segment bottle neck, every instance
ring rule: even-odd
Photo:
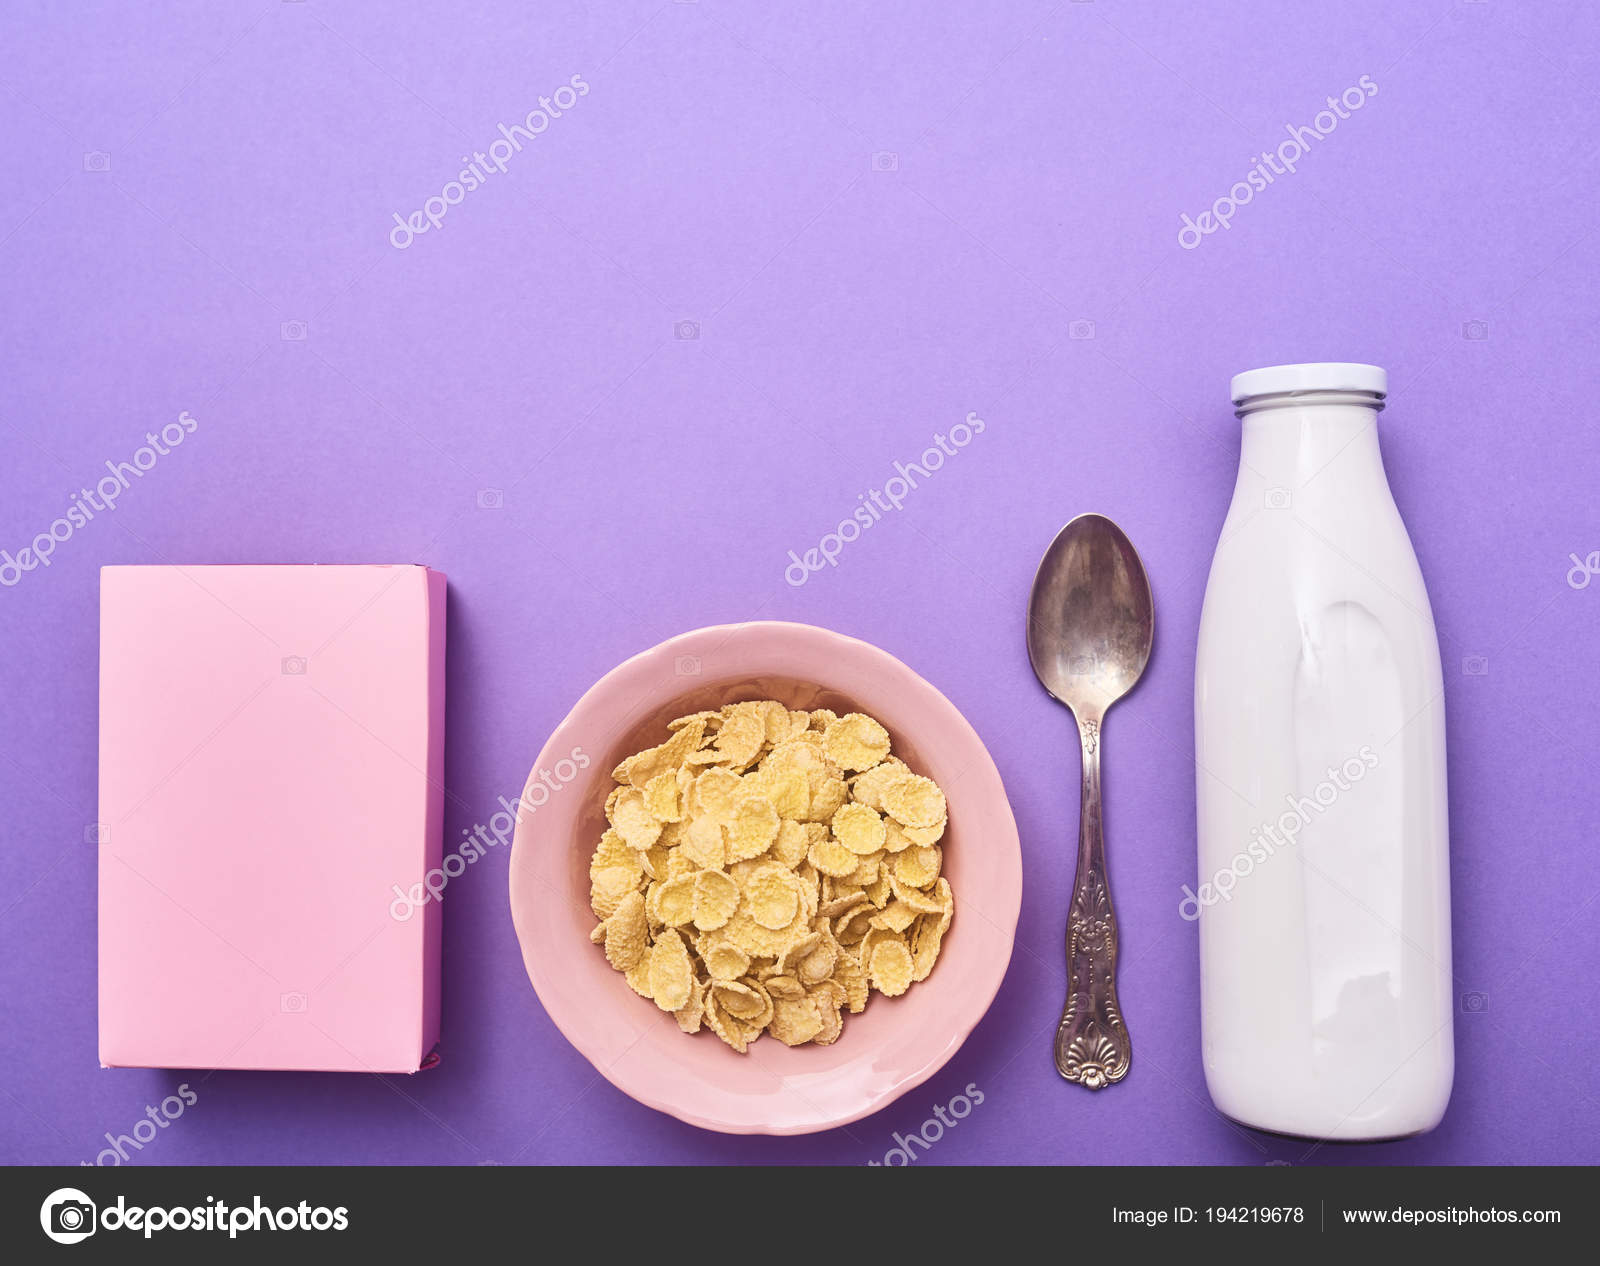
[[[1241,472],[1252,472],[1271,485],[1291,490],[1316,488],[1330,490],[1375,482],[1386,487],[1377,429],[1380,399],[1362,393],[1330,393],[1296,396],[1258,397],[1240,409],[1242,429]]]

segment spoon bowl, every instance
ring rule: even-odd
[[[1028,649],[1034,671],[1047,691],[1078,714],[1099,715],[1135,685],[1148,662],[1153,642],[1153,603],[1146,573],[1132,544],[1114,522],[1098,514],[1084,514],[1067,523],[1047,550],[1036,575],[1029,606]]]

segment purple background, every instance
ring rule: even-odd
[[[1017,3],[961,5],[659,3],[446,6],[265,2],[4,6],[0,226],[0,549],[20,549],[113,461],[187,408],[200,430],[0,598],[5,843],[0,884],[0,1161],[87,1161],[181,1082],[200,1098],[133,1162],[869,1161],[972,1082],[985,1101],[922,1162],[1597,1161],[1596,1080],[1595,624],[1600,585],[1569,586],[1570,555],[1600,550],[1594,427],[1598,19],[1588,4]],[[822,624],[881,644],[946,691],[991,745],[1022,827],[1027,885],[1014,962],[993,1011],[943,1073],[877,1117],[805,1140],[733,1139],[697,1131],[634,1104],[599,1078],[550,1025],[523,975],[498,850],[450,886],[446,909],[443,1067],[411,1078],[99,1070],[95,1042],[95,847],[97,572],[104,563],[427,562],[451,577],[447,839],[516,793],[542,741],[586,686],[627,655],[695,625],[772,616]],[[1317,1147],[1238,1131],[1211,1110],[1199,1064],[1196,935],[1176,904],[1195,876],[1191,680],[1202,587],[1238,459],[1227,377],[1261,363],[1369,359],[1392,372],[1385,458],[1432,589],[1449,693],[1456,987],[1478,1009],[1458,1015],[1456,1094],[1432,1136],[1382,1147]],[[1022,607],[1038,555],[1064,520],[1090,508],[1118,518],[1146,558],[1157,601],[1157,651],[1145,680],[1109,724],[1107,812],[1135,1060],[1128,1082],[1098,1097],[1060,1084],[1050,1062],[1077,795],[1069,717],[1035,686],[1022,649]],[[988,429],[827,570],[792,588],[783,567],[971,410]],[[1179,248],[1178,227],[1363,74],[1380,92],[1197,250]],[[592,92],[405,251],[385,235],[499,134],[576,73]]]

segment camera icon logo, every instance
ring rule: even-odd
[[[300,992],[287,992],[280,995],[280,1011],[287,1014],[304,1014],[308,1008],[308,1001],[306,995]]]
[[[83,169],[88,172],[101,173],[109,172],[111,168],[111,158],[108,153],[96,151],[83,154]]]
[[[1264,507],[1270,510],[1279,510],[1289,508],[1292,502],[1292,495],[1287,489],[1279,488],[1273,488],[1266,491],[1264,498]]]
[[[476,500],[477,508],[495,510],[504,508],[504,490],[496,488],[486,488],[478,491]]]
[[[97,1212],[95,1204],[83,1191],[72,1188],[63,1188],[55,1191],[45,1198],[40,1211],[41,1226],[46,1236],[54,1242],[66,1244],[78,1243],[94,1234],[97,1226]]]
[[[1481,320],[1470,320],[1463,323],[1462,330],[1462,338],[1471,341],[1483,341],[1489,338],[1489,327],[1488,322]]]
[[[899,168],[899,161],[898,154],[894,152],[874,152],[871,157],[871,169],[875,172],[897,172]]]
[[[701,672],[701,658],[694,655],[678,655],[675,660],[674,668],[677,675],[682,676],[699,676]]]
[[[1071,321],[1068,328],[1069,339],[1076,340],[1093,340],[1096,336],[1096,325],[1092,320],[1084,319]]]
[[[700,338],[700,325],[697,321],[687,320],[680,320],[674,324],[673,335],[675,340],[682,341],[694,341]]]
[[[1483,676],[1489,673],[1489,662],[1487,657],[1482,655],[1468,655],[1462,659],[1462,670],[1464,675],[1473,676]]]
[[[280,323],[280,336],[283,341],[305,341],[308,336],[308,327],[306,322],[297,320],[291,320]]]
[[[111,833],[109,824],[97,823],[86,824],[84,830],[84,840],[85,844],[102,845],[110,843]]]
[[[1489,995],[1485,992],[1474,991],[1464,993],[1461,998],[1461,1008],[1464,1013],[1471,1014],[1479,1014],[1487,1012],[1489,1008]]]
[[[306,674],[308,669],[308,662],[306,658],[298,655],[293,655],[282,658],[281,663],[281,673],[285,675],[302,676]]]

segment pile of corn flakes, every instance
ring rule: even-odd
[[[591,906],[599,922],[591,937],[634,990],[674,1016],[686,1034],[708,1027],[740,1054],[766,1031],[787,1045],[830,1044],[841,1035],[844,1013],[862,1013],[873,991],[897,997],[931,973],[954,912],[953,891],[940,873],[947,804],[941,788],[891,756],[888,731],[867,714],[789,710],[776,701],[756,701],[677,718],[665,743],[632,756],[617,766],[605,813],[610,824],[590,860]]]

